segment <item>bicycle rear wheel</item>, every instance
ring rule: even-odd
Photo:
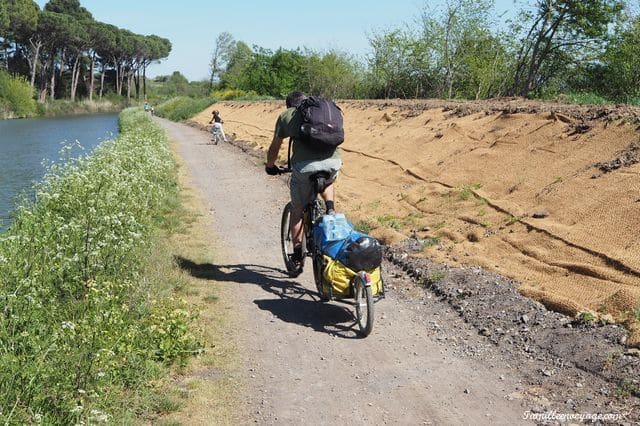
[[[302,257],[300,269],[294,268],[292,263],[293,249],[293,241],[290,230],[291,204],[289,201],[283,210],[281,222],[281,246],[284,263],[289,276],[293,277],[297,277],[301,272],[305,257],[304,252]]]
[[[361,272],[352,278],[352,284],[354,291],[355,299],[356,317],[359,328],[364,337],[368,336],[371,332],[373,328],[374,312],[374,304],[371,286],[367,281],[367,277],[364,272]]]

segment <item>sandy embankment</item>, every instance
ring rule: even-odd
[[[584,309],[590,309],[626,322],[632,331],[630,343],[640,345],[640,330],[632,318],[640,313],[640,210],[640,163],[604,173],[594,164],[611,161],[639,140],[635,126],[609,113],[609,120],[592,121],[586,127],[578,118],[584,111],[577,108],[549,105],[527,108],[530,112],[521,112],[516,100],[509,102],[506,108],[473,103],[471,108],[433,103],[340,101],[345,114],[346,140],[342,147],[344,166],[337,188],[337,204],[354,223],[367,223],[372,229],[372,234],[391,244],[413,236],[425,241],[422,255],[442,262],[483,266],[521,282],[521,292],[544,303],[549,307],[572,315]],[[273,126],[284,102],[224,102],[214,105],[225,119],[225,132],[265,150],[271,139]],[[201,125],[209,122],[212,107],[193,118]],[[286,162],[286,152],[283,148],[282,159]]]

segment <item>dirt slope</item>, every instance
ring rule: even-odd
[[[640,307],[640,183],[639,146],[636,125],[639,110],[627,108],[588,108],[514,100],[487,102],[454,103],[432,102],[339,102],[344,111],[347,139],[343,146],[344,170],[337,185],[338,205],[353,221],[372,228],[372,233],[392,244],[413,236],[425,246],[420,255],[442,262],[478,265],[518,280],[522,293],[568,315],[587,309],[611,315],[631,328],[630,344],[640,345],[640,333],[632,311]],[[227,102],[215,104],[224,119],[226,133],[264,150],[270,142],[274,121],[283,107],[282,102]],[[211,108],[193,119],[202,126],[208,122]]]

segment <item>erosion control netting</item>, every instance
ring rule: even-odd
[[[587,309],[626,323],[631,331],[629,343],[640,346],[640,331],[635,323],[640,313],[640,189],[638,156],[637,109],[624,107],[579,107],[510,99],[485,102],[456,103],[433,101],[407,102],[338,101],[345,114],[345,143],[341,146],[344,165],[336,187],[338,205],[354,223],[390,245],[414,236],[422,245],[421,254],[436,261],[477,265],[518,280],[521,292],[558,311],[572,315]],[[215,104],[225,117],[226,132],[264,151],[271,141],[274,122],[284,107],[284,102],[232,103]],[[210,111],[205,111],[193,119],[203,125],[209,119]],[[283,149],[281,161],[287,160]]]

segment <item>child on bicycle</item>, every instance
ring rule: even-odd
[[[334,213],[334,189],[333,184],[342,165],[338,149],[322,150],[314,150],[301,141],[296,139],[299,135],[302,118],[299,114],[298,107],[307,96],[303,93],[295,90],[286,97],[286,110],[280,114],[276,122],[273,139],[268,150],[265,168],[266,173],[270,175],[277,175],[281,171],[275,164],[280,149],[285,138],[291,138],[292,148],[291,164],[292,174],[290,185],[290,194],[292,207],[290,221],[290,226],[294,249],[291,268],[292,271],[302,272],[302,253],[303,233],[302,216],[305,205],[312,201],[315,194],[313,186],[309,178],[312,174],[322,171],[330,173],[329,184],[321,195],[325,202],[328,214]]]
[[[225,121],[222,119],[218,110],[214,110],[212,113],[212,118],[208,124],[212,124],[211,132],[213,136],[212,139],[215,145],[218,143],[219,139],[221,139],[226,142],[228,142],[222,126],[222,124]]]

